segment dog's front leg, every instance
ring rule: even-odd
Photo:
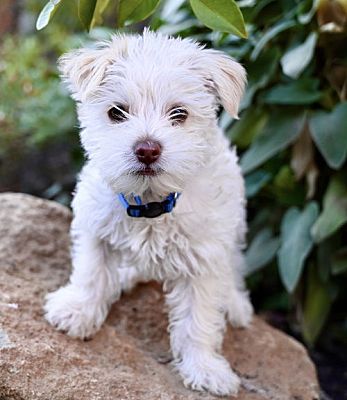
[[[167,284],[168,291],[167,302],[170,308],[169,316],[170,322],[171,345],[175,366],[182,377],[185,385],[197,390],[207,390],[214,394],[221,395],[232,395],[236,394],[239,386],[240,380],[230,367],[228,362],[219,354],[221,347],[225,325],[225,317],[222,305],[226,294],[223,289],[225,285],[215,276],[205,276],[196,278],[183,278]]]
[[[58,329],[66,332],[69,336],[80,338],[87,338],[91,336],[100,328],[106,317],[110,306],[120,295],[120,286],[118,282],[118,272],[115,264],[110,262],[110,257],[108,257],[108,250],[105,243],[87,233],[83,232],[76,236],[73,248],[73,271],[70,278],[70,282],[65,286],[46,296],[45,312],[45,316],[48,321]]]

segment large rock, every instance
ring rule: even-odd
[[[181,381],[171,368],[167,327],[167,321],[162,292],[157,284],[141,285],[129,295],[125,295],[112,309],[106,323],[93,339],[85,342],[72,339],[56,331],[43,320],[42,304],[45,293],[58,287],[67,280],[70,268],[68,231],[71,218],[69,210],[58,204],[21,194],[1,194],[0,200],[0,399],[47,400],[120,400],[124,399],[145,400],[172,400],[215,399],[211,395],[191,391],[184,388]],[[225,338],[223,352],[242,379],[242,386],[238,399],[243,400],[277,399],[282,400],[309,400],[318,399],[318,387],[315,369],[302,345],[270,326],[256,317],[250,329],[245,330],[228,328]]]

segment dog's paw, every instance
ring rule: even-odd
[[[71,284],[57,290],[56,292],[50,293],[46,296],[46,302],[44,307],[45,317],[48,322],[59,330],[63,331],[72,337],[84,339],[89,338],[95,334],[102,324],[106,317],[107,309],[105,305],[98,305],[95,300],[89,298],[78,288]]]
[[[228,309],[228,317],[231,324],[235,327],[245,328],[249,326],[252,320],[253,315],[254,311],[247,292],[238,292],[237,295],[233,297],[233,300]]]
[[[176,363],[176,368],[182,377],[185,386],[198,391],[207,391],[214,395],[223,396],[229,395],[236,396],[240,385],[240,379],[232,370],[229,364],[222,356],[215,354],[202,355],[200,352],[197,356],[192,356],[184,357],[180,362]]]
[[[135,267],[127,267],[123,268],[119,268],[118,270],[119,276],[119,281],[121,288],[122,292],[128,292],[132,290],[141,280],[139,272]]]

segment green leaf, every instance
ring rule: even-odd
[[[281,279],[288,292],[292,293],[300,278],[304,264],[306,258],[310,252],[313,245],[313,241],[310,234],[310,230],[318,215],[318,204],[310,201],[302,212],[296,208],[290,208],[285,214],[281,226],[281,246],[278,253],[279,270]]]
[[[121,0],[119,4],[118,19],[118,25],[123,27],[125,23],[129,18],[134,11],[140,6],[141,6],[142,0]]]
[[[260,108],[254,109],[249,109],[244,112],[241,116],[239,121],[235,121],[232,126],[231,129],[227,132],[227,136],[230,137],[231,142],[236,144],[240,148],[244,148],[250,145],[250,144],[254,139],[263,129],[266,123],[268,118],[268,114],[265,110]]]
[[[253,240],[251,244],[246,252],[246,264],[247,266],[246,275],[249,275],[254,272],[260,269],[270,262],[275,256],[279,246],[279,238],[272,236],[272,232],[269,228],[265,228],[258,233]]]
[[[257,58],[257,60],[247,65],[248,84],[239,109],[242,110],[249,107],[256,92],[260,89],[265,87],[269,82],[272,78],[277,69],[278,63],[280,56],[280,51],[278,47],[273,47],[263,52],[260,57]]]
[[[323,111],[319,111],[313,112],[309,119],[309,124],[313,140],[329,166],[335,169],[339,169],[345,161],[347,156],[347,102],[344,102],[337,105],[331,113],[327,113]]]
[[[57,9],[60,4],[61,0],[50,0],[45,6],[40,13],[37,20],[36,25],[36,30],[40,30],[47,26],[50,20],[53,16]]]
[[[290,109],[278,110],[271,115],[263,131],[252,144],[250,148],[246,151],[241,159],[241,165],[244,173],[248,173],[269,159],[280,151],[284,149],[297,138],[301,131],[302,131],[305,119],[305,113],[302,111],[298,111]]]
[[[289,313],[292,307],[292,301],[290,298],[289,294],[285,291],[279,291],[281,292],[268,293],[267,292],[265,297],[264,295],[264,300],[262,301],[261,308],[262,310],[271,311],[271,310],[276,312],[280,311],[285,313],[285,315]]]
[[[176,23],[166,23],[161,26],[158,30],[162,34],[171,36],[175,35],[180,36],[184,35],[184,31],[188,30],[193,29],[196,27],[196,19],[194,18],[191,18],[187,19],[182,21],[184,22]]]
[[[92,28],[96,26],[97,25],[101,25],[103,22],[103,14],[109,4],[110,0],[97,0],[93,16],[92,20],[90,24],[90,28]]]
[[[245,177],[246,191],[246,198],[250,198],[254,196],[270,181],[272,177],[272,173],[262,170],[257,170],[252,173],[248,175]]]
[[[262,1],[256,0],[255,5],[256,6],[252,7],[248,16],[248,21],[254,23],[254,21],[264,9],[265,8],[271,3],[275,1],[276,0],[260,0]]]
[[[79,0],[78,3],[78,16],[82,24],[85,28],[85,29],[89,30],[90,28],[96,6],[97,0]]]
[[[331,266],[332,274],[334,275],[338,275],[347,272],[347,247],[342,247],[344,248],[339,249],[333,256],[331,260]]]
[[[273,199],[278,205],[291,206],[295,206],[303,204],[305,200],[305,192],[303,186],[299,186],[296,180],[295,175],[293,171],[290,166],[285,164],[281,167],[272,182],[268,187],[267,193],[271,195]]]
[[[323,200],[323,211],[312,228],[312,235],[316,243],[319,243],[331,235],[347,222],[347,185],[344,179],[340,176],[334,176],[330,182]]]
[[[318,90],[319,80],[310,78],[302,78],[302,79],[291,82],[287,84],[279,84],[273,87],[269,90],[262,96],[262,100],[266,103],[271,104],[302,105],[309,104],[316,102],[322,97],[322,92]]]
[[[310,10],[304,14],[299,14],[298,17],[299,22],[304,25],[309,23],[312,19],[315,14],[320,0],[313,0],[312,5]]]
[[[296,25],[295,21],[290,20],[288,21],[284,21],[279,23],[273,27],[263,34],[261,38],[257,43],[250,56],[251,61],[252,61],[256,60],[259,55],[268,42],[278,35],[280,33]]]
[[[308,284],[303,313],[302,325],[303,335],[306,342],[311,345],[315,342],[325,323],[332,303],[332,297],[329,291],[329,286],[320,281],[317,271],[312,265],[309,269],[308,280]]]
[[[152,14],[153,14],[159,4],[160,0],[121,0],[119,5],[118,20],[118,26],[124,26],[126,22],[130,24],[141,21],[147,18]]]
[[[331,240],[326,240],[321,243],[317,246],[316,261],[319,278],[320,278],[322,282],[328,282],[330,277],[332,268],[331,263],[332,254],[336,251],[336,247],[337,245],[335,241]]]
[[[189,0],[194,13],[200,21],[201,21],[208,27],[214,30],[232,33],[243,38],[247,38],[247,34],[242,14],[237,4],[234,0],[221,0],[217,1],[213,0]]]
[[[184,18],[188,18],[188,7],[184,9],[184,13],[182,14],[180,13],[180,9],[183,3],[185,3],[185,0],[170,0],[168,1],[164,1],[162,8],[161,6],[160,15],[160,19],[162,19],[165,23],[174,23],[179,21],[182,22]],[[183,14],[185,17],[181,18]],[[177,19],[178,16],[178,21]]]
[[[294,79],[298,78],[303,71],[311,61],[313,57],[316,44],[318,36],[315,32],[311,32],[310,34],[303,43],[291,49],[283,55],[281,59],[281,63],[283,72],[288,76]]]

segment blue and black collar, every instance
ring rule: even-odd
[[[143,204],[140,196],[134,196],[134,198],[136,205],[129,204],[125,197],[123,193],[118,194],[118,197],[122,206],[126,209],[127,213],[130,217],[141,218],[139,217],[150,218],[155,218],[165,213],[170,213],[176,205],[176,201],[181,194],[176,192],[174,193],[170,193],[163,201],[159,202],[151,202]]]

